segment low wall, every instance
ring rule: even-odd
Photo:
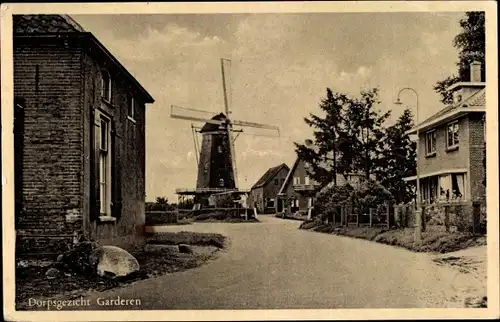
[[[470,202],[458,201],[456,202],[437,203],[431,204],[421,205],[422,209],[422,227],[424,230],[428,228],[435,231],[451,232],[455,231],[481,233],[485,233],[486,217],[486,208],[484,202]],[[411,227],[415,227],[415,204],[399,205],[395,207],[395,221],[397,226],[401,228]]]
[[[180,219],[191,218],[197,221],[210,220],[208,219],[223,220],[241,218],[245,216],[246,211],[248,218],[254,218],[254,211],[250,208],[204,208],[197,210],[185,210],[181,209],[174,211],[146,211],[146,225],[150,226],[155,225],[168,224],[177,223]]]

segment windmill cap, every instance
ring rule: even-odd
[[[205,123],[201,130],[200,129],[200,133],[207,132],[212,132],[217,131],[220,129],[220,125],[218,125],[210,123]],[[223,113],[219,113],[211,118],[212,120],[223,121],[227,119],[227,118]]]

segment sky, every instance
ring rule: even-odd
[[[312,136],[312,130],[302,120],[310,114],[319,112],[318,104],[326,94],[326,88],[356,96],[363,89],[379,87],[381,104],[377,108],[382,111],[393,110],[388,125],[394,122],[406,106],[416,113],[416,97],[411,91],[401,92],[402,105],[394,105],[400,88],[413,87],[419,95],[419,121],[423,120],[444,107],[433,89],[435,82],[456,73],[457,51],[452,45],[454,36],[460,31],[459,20],[464,13],[397,12],[391,13],[199,14],[115,15],[72,15],[82,27],[96,36],[104,45],[150,93],[155,99],[155,103],[146,106],[146,201],[153,201],[161,195],[176,201],[175,188],[194,188],[196,184],[197,165],[190,121],[170,118],[170,104],[218,113],[224,110],[220,58],[231,59],[230,82],[232,119],[276,125],[280,127],[281,136],[277,138],[250,135],[261,131],[249,129],[236,140],[236,157],[239,189],[249,189],[268,168],[284,163],[291,167],[296,158],[293,142],[301,143]]]

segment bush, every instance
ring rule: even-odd
[[[145,224],[150,226],[155,225],[170,224],[179,222],[178,221],[178,212],[176,211],[159,211],[153,212],[149,211],[151,212],[146,212]]]
[[[315,208],[322,219],[331,218],[334,214],[336,206],[346,205],[350,205],[354,208],[361,214],[369,213],[369,208],[377,208],[381,212],[385,212],[386,209],[383,209],[385,202],[393,199],[392,194],[384,187],[379,183],[373,180],[366,180],[355,188],[348,184],[340,186],[334,186],[330,184],[323,188],[315,197]]]

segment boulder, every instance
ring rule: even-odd
[[[179,244],[178,247],[180,253],[192,254],[193,252],[192,248],[188,245],[184,244]]]
[[[45,274],[48,279],[55,279],[59,274],[60,273],[58,269],[54,268],[50,268],[50,270],[49,268]]]
[[[96,273],[100,276],[104,276],[123,277],[140,270],[140,266],[136,258],[126,251],[116,246],[101,246],[94,251],[89,258],[90,265],[96,267]]]

